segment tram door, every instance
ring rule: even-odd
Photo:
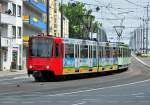
[[[80,62],[80,49],[79,44],[75,44],[74,50],[75,54],[75,66],[76,70],[79,70]]]

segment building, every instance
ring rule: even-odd
[[[27,50],[29,37],[32,36],[41,35],[41,33],[45,33],[47,28],[46,23],[46,19],[45,17],[47,12],[46,1],[47,0],[23,0],[23,43],[24,41],[23,48],[23,63],[25,68],[26,62],[26,57],[27,53],[26,55]]]
[[[138,27],[138,28],[131,32],[130,34],[130,38],[129,45],[134,53],[142,53],[146,51],[146,42],[145,33],[145,29],[142,28],[144,27]]]
[[[50,9],[49,13],[50,11],[49,15],[50,13],[49,18],[50,16],[49,20],[49,24],[50,22],[49,27],[50,33],[49,34],[53,36],[60,37],[61,37],[61,14],[59,10],[59,0],[50,0],[50,6],[49,11]],[[69,21],[64,15],[63,20],[63,37],[69,37]]]
[[[65,16],[63,16],[63,37],[68,38],[69,36],[69,21],[67,17]],[[58,11],[57,16],[58,20],[57,21],[57,33],[58,37],[61,37],[61,15],[60,11]]]
[[[23,27],[22,18],[22,0],[0,0],[0,70],[20,69],[22,68],[22,25]]]
[[[50,11],[49,15],[50,14],[49,18],[50,16],[49,20],[50,18],[49,22],[50,20],[49,28],[50,26],[50,35],[55,36],[59,36],[57,30],[57,24],[58,20],[57,22],[57,17],[58,7],[57,9],[58,1],[56,0],[50,0],[50,8],[48,9],[50,9],[49,13]]]

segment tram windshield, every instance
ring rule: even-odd
[[[46,38],[33,38],[30,43],[30,56],[35,57],[45,57],[43,58],[47,57],[51,57],[52,55],[52,49],[53,43],[52,39]]]

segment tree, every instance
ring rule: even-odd
[[[68,35],[72,38],[79,38],[83,37],[84,31],[88,30],[89,32],[89,29],[87,27],[87,23],[84,21],[86,21],[85,18],[82,17],[88,16],[92,16],[94,18],[91,21],[92,30],[95,32],[95,30],[99,27],[98,22],[95,22],[95,16],[91,15],[92,14],[92,10],[90,8],[89,10],[87,9],[86,8],[84,4],[80,2],[75,2],[77,3],[71,3],[65,4],[63,8],[64,8],[64,14],[69,20],[69,34],[71,35]],[[91,29],[90,30],[91,32]]]

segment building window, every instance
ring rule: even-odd
[[[21,17],[21,6],[18,5],[18,17]]]
[[[0,14],[2,11],[2,3],[0,3]]]
[[[7,59],[7,51],[4,51],[4,60],[6,63]]]
[[[13,10],[13,14],[12,15],[16,16],[16,4],[12,4]]]
[[[11,37],[15,38],[16,36],[16,27],[14,26],[12,26],[12,34],[13,36]]]
[[[21,27],[18,27],[18,38],[21,38]]]

